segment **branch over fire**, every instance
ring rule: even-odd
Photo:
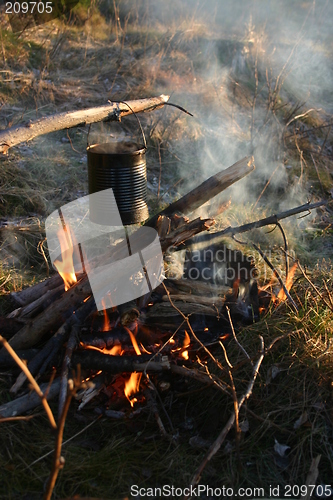
[[[28,124],[10,128],[0,133],[0,153],[6,154],[9,148],[23,142],[29,141],[38,136],[64,129],[72,128],[81,125],[81,126],[102,121],[118,121],[124,116],[132,114],[132,109],[134,113],[150,111],[161,107],[169,100],[169,96],[161,95],[159,97],[128,101],[130,108],[124,103],[111,102],[107,105],[76,111],[55,114],[51,116],[36,120]]]

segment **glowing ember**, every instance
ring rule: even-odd
[[[293,284],[294,278],[295,273],[297,268],[297,263],[295,263],[289,273],[286,282],[285,286],[288,291],[289,292]],[[280,301],[284,301],[286,299],[286,295],[282,287],[277,297]]]
[[[67,291],[77,280],[75,273],[73,261],[73,244],[70,232],[65,226],[64,230],[60,229],[57,234],[59,239],[62,257],[63,261],[55,260],[54,265],[64,281],[65,285],[65,291]]]
[[[186,360],[190,359],[189,358],[189,355],[187,350],[186,350],[182,352],[181,356]]]

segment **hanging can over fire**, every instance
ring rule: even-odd
[[[140,122],[136,116],[143,136],[143,145],[133,141],[111,142],[107,143],[87,144],[88,176],[89,195],[112,188],[123,225],[127,225],[139,223],[145,221],[149,216],[147,201],[147,182],[146,159],[145,155],[146,151],[146,140]],[[90,217],[92,221],[100,224],[104,218],[103,214],[110,211],[112,200],[105,199],[105,196],[101,205],[95,206],[90,206]],[[108,225],[107,221],[102,223]]]

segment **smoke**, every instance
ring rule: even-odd
[[[186,106],[195,116],[193,123],[187,118],[181,122],[188,128],[189,141],[174,140],[172,152],[183,160],[181,167],[185,182],[182,187],[184,193],[203,180],[247,155],[254,155],[257,171],[232,187],[227,193],[237,202],[254,204],[268,181],[269,185],[264,196],[272,195],[268,201],[273,210],[284,209],[306,201],[310,190],[305,177],[301,177],[300,159],[286,149],[283,139],[286,124],[296,115],[308,112],[309,118],[332,112],[332,84],[333,70],[330,54],[333,38],[332,34],[333,4],[328,1],[235,0],[185,1],[169,2],[155,1],[136,2],[137,11],[147,25],[163,27],[170,40],[170,52],[164,56],[177,58],[182,50],[187,57],[177,73],[181,80],[175,78],[176,68],[170,71],[169,89],[165,89],[165,79],[156,82],[157,92],[172,93],[172,100]],[[195,129],[196,146],[190,142]]]

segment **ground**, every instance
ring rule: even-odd
[[[332,8],[331,3],[228,0],[213,2],[129,0],[83,0],[68,14],[51,22],[14,33],[7,16],[1,16],[0,125],[2,130],[49,114],[105,104],[109,100],[128,100],[167,94],[171,101],[191,111],[193,118],[171,107],[140,115],[148,146],[147,159],[150,214],[154,213],[213,174],[248,155],[254,155],[256,171],[198,211],[199,216],[216,215],[219,206],[231,199],[230,207],[216,218],[215,230],[246,223],[321,198],[329,203],[304,218],[293,217],[282,222],[288,241],[288,249],[308,274],[309,282],[298,268],[291,294],[298,307],[297,314],[287,301],[271,304],[257,323],[241,327],[236,337],[254,362],[258,359],[262,337],[267,348],[275,338],[283,336],[266,355],[249,398],[240,411],[241,435],[238,445],[233,429],[203,472],[201,483],[214,488],[263,488],[269,498],[270,487],[280,487],[279,497],[287,496],[289,484],[293,498],[299,496],[298,488],[307,483],[314,458],[321,457],[314,478],[317,498],[332,496],[333,459],[332,278],[332,124]],[[143,405],[140,413],[133,415],[130,407],[121,421],[96,415],[93,406],[78,413],[76,401],[72,403],[66,422],[63,453],[66,461],[56,484],[53,498],[92,497],[122,499],[136,494],[131,485],[149,488],[166,486],[187,487],[209,448],[233,413],[233,400],[217,389],[194,381],[170,377],[171,391],[160,394],[159,411],[171,439],[162,438],[150,407]],[[9,293],[46,277],[50,266],[43,254],[46,217],[56,208],[87,194],[87,126],[42,136],[11,149],[0,160],[1,314],[11,311]],[[30,421],[1,423],[0,441],[1,499],[40,499],[50,470],[54,437],[42,410]],[[273,273],[250,244],[258,244],[285,279],[283,244],[280,232],[267,233],[265,228],[241,235],[257,262],[259,286],[267,287]],[[252,367],[236,343],[231,341],[225,345],[239,399],[252,376]],[[96,124],[91,127],[90,141],[111,135],[138,137],[138,126],[133,116],[115,124]],[[207,360],[208,371],[230,384],[226,360],[220,346],[212,348],[213,357],[225,367],[221,371],[216,362]],[[11,398],[8,390],[17,374],[2,369],[1,403]],[[240,244],[227,238],[223,242],[236,248]],[[274,291],[280,289],[273,279]]]

